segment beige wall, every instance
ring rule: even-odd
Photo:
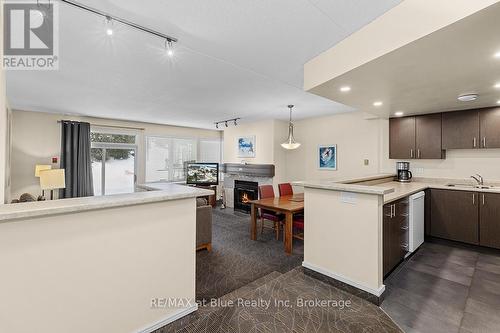
[[[305,228],[304,266],[349,284],[378,296],[383,292],[382,249],[382,208],[383,200],[382,196],[357,193],[353,193],[350,202],[345,202],[342,198],[343,193],[338,191],[305,188],[305,217],[307,221]]]
[[[244,161],[250,164],[274,164],[276,169],[276,174],[273,180],[274,186],[287,180],[286,169],[287,171],[287,155],[286,150],[279,145],[287,139],[288,124],[287,122],[276,120],[266,120],[257,122],[240,124],[237,126],[230,126],[224,130],[224,138],[223,155],[225,163],[240,163]],[[246,136],[253,136],[254,134],[256,138],[256,158],[239,158],[237,155],[237,141],[239,137]]]
[[[6,182],[8,178],[6,174],[6,165],[7,161],[6,154],[8,148],[7,135],[7,116],[6,103],[5,80],[5,71],[0,66],[0,204],[4,203],[6,199],[5,190],[6,192]],[[3,63],[3,2],[0,1],[0,59]]]
[[[180,200],[53,216],[0,223],[0,264],[2,268],[0,279],[0,332],[46,332],[61,333],[70,331],[74,333],[105,332],[113,333],[138,332],[162,321],[167,321],[187,308],[175,308],[151,309],[151,298],[185,298],[195,301],[195,198]]]
[[[299,149],[287,153],[287,177],[289,181],[329,179],[352,177],[375,174],[379,172],[379,142],[380,120],[365,120],[363,113],[357,112],[355,113],[347,113],[326,117],[308,119],[296,122],[296,139],[303,144]],[[333,171],[318,170],[318,145],[328,145],[336,143],[338,156],[338,171]],[[369,166],[364,165],[364,159],[369,159]]]
[[[354,112],[325,117],[307,119],[295,122],[295,129],[296,139],[303,144],[299,149],[291,151],[284,150],[280,145],[286,135],[287,127],[285,122],[278,122],[273,131],[272,121],[244,125],[229,129],[225,131],[224,153],[226,162],[241,162],[235,156],[237,135],[257,134],[257,159],[246,159],[250,163],[275,163],[277,167],[277,182],[307,180],[334,179],[356,177],[381,173],[394,173],[396,160],[389,160],[389,122],[385,119],[366,119],[365,114],[358,112]],[[491,149],[481,150],[449,150],[445,160],[410,160],[414,176],[425,177],[440,177],[464,179],[475,173],[480,173],[488,180],[500,180],[500,149]],[[338,171],[328,171],[318,170],[317,161],[317,150],[319,144],[337,144],[338,154]],[[364,165],[364,159],[369,159],[369,165]],[[273,141],[274,145],[264,144]]]
[[[36,164],[51,164],[51,157],[60,157],[60,125],[56,121],[64,119],[84,121],[94,124],[144,128],[144,131],[135,131],[138,135],[138,183],[144,182],[145,174],[145,149],[144,136],[171,136],[191,138],[221,138],[221,131],[207,130],[173,126],[152,124],[85,117],[81,117],[47,113],[20,111],[15,110],[13,114],[12,165],[12,197],[17,197],[23,193],[27,192],[35,195],[40,193],[39,181],[34,176],[34,168]]]

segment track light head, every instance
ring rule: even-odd
[[[166,52],[169,57],[173,57],[174,53],[173,46],[173,44],[171,40],[166,40]]]
[[[237,126],[237,119],[234,119],[234,125]]]
[[[228,122],[226,120],[225,125],[226,129],[228,126]]]
[[[112,36],[114,32],[113,27],[113,22],[111,17],[107,16],[106,19],[106,35],[111,36]]]
[[[216,123],[215,125],[217,130],[219,127],[219,123]]]

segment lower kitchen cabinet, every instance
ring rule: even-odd
[[[408,249],[408,198],[392,203],[384,205],[383,238],[383,274],[385,276],[397,266],[404,258]]]
[[[488,193],[479,193],[480,216],[479,231],[480,245],[500,249],[500,194]]]
[[[449,190],[431,190],[431,236],[472,244],[479,245],[479,202],[481,193],[465,191]],[[489,222],[484,225],[491,225]]]

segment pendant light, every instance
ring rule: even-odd
[[[298,148],[302,145],[301,144],[295,141],[293,131],[294,133],[294,125],[292,121],[292,109],[295,105],[287,105],[290,110],[290,117],[289,124],[288,137],[287,141],[281,144],[281,146],[285,149],[289,150],[293,150]]]

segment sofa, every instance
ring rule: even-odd
[[[205,249],[210,252],[212,248],[212,206],[209,205],[206,199],[202,198],[196,198],[197,205],[196,214],[196,250],[201,250]]]

